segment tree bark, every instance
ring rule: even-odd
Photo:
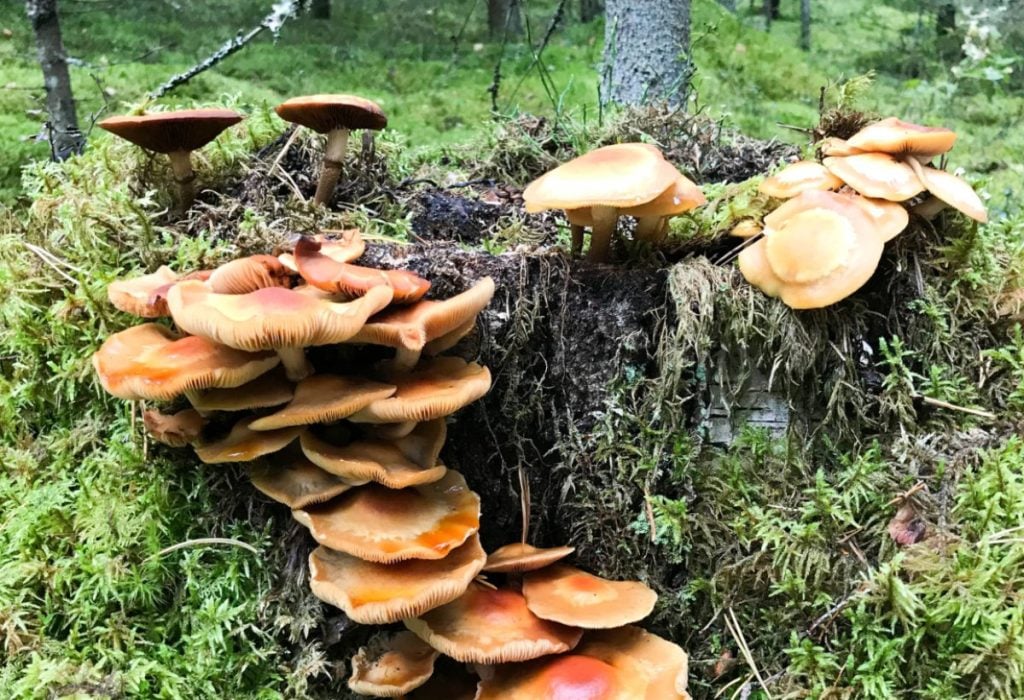
[[[583,22],[588,22],[598,17],[604,10],[604,4],[603,0],[580,0],[579,6],[580,20]]]
[[[43,73],[47,105],[51,155],[54,160],[61,161],[82,151],[84,144],[84,137],[78,126],[77,115],[61,32],[56,0],[26,0],[26,12],[35,34],[38,59]]]
[[[310,9],[311,16],[317,19],[330,19],[331,15],[331,0],[311,0]]]
[[[811,0],[801,0],[801,21],[800,44],[800,48],[807,52],[811,49]]]
[[[735,13],[737,10],[737,5],[736,0],[718,0],[720,5],[724,8],[730,12]]]
[[[488,25],[490,36],[494,39],[501,39],[507,34],[511,36],[522,35],[522,25],[520,0],[488,0]]]
[[[671,104],[681,103],[686,97],[691,70],[689,56],[690,0],[651,0],[641,3],[630,0],[607,0],[605,34],[603,100],[623,104],[641,104],[664,100]]]

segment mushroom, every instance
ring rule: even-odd
[[[182,447],[197,442],[207,421],[196,411],[192,409],[187,409],[171,414],[166,414],[154,409],[148,409],[143,412],[143,420],[146,431],[158,442],[173,447]]]
[[[935,197],[975,220],[984,223],[988,221],[987,211],[980,198],[969,183],[952,173],[922,165],[913,158],[909,158],[905,161],[910,165],[926,189]]]
[[[502,573],[521,573],[541,569],[557,562],[574,552],[575,548],[567,546],[543,549],[524,543],[513,543],[499,548],[490,554],[483,570],[487,572]]]
[[[257,419],[251,424],[252,430],[272,430],[284,427],[328,423],[343,419],[367,406],[376,400],[387,398],[396,392],[395,386],[357,377],[342,376],[327,374],[315,374],[299,382],[294,391],[294,398],[285,406],[276,412]]]
[[[763,229],[760,223],[753,219],[744,219],[737,223],[730,231],[730,235],[742,238],[751,238],[762,233]]]
[[[350,263],[362,256],[365,250],[365,243],[358,228],[340,230],[325,230],[322,234],[312,237],[320,246],[319,253],[324,255],[339,263]],[[299,273],[293,253],[289,252],[278,255],[278,260],[294,273]],[[331,238],[328,234],[338,234],[338,238]]]
[[[574,653],[569,653],[519,664],[506,664],[497,668],[492,676],[481,681],[475,700],[633,700],[645,698],[633,680],[623,675],[618,669],[600,660]],[[657,700],[669,700],[668,696]]]
[[[211,291],[220,294],[244,294],[268,287],[292,287],[291,271],[275,257],[270,255],[254,255],[231,261],[219,267],[212,272],[208,280]]]
[[[414,559],[388,564],[373,563],[320,545],[309,556],[310,584],[313,593],[322,600],[344,611],[349,618],[360,624],[388,624],[419,615],[452,601],[462,595],[483,566],[486,556],[480,544],[478,535],[474,534],[463,544],[453,550],[445,558],[432,560]]]
[[[347,148],[350,130],[359,129],[381,130],[387,126],[387,117],[377,104],[367,99],[350,95],[336,94],[332,95],[316,95],[292,98],[276,107],[276,112],[282,119],[311,129],[327,136],[321,174],[314,199],[315,204],[324,205],[328,204],[339,180]]]
[[[791,164],[762,181],[757,190],[763,194],[779,199],[788,199],[797,195],[806,190],[835,190],[841,187],[844,183],[823,165],[814,161],[802,160]]]
[[[612,666],[628,677],[642,682],[645,690],[636,696],[650,700],[689,700],[688,687],[688,654],[677,645],[635,626],[625,626],[618,628],[587,633],[575,653],[602,661]]]
[[[211,339],[237,349],[256,350],[276,350],[284,365],[289,379],[298,381],[309,375],[312,369],[305,357],[304,347],[340,343],[355,335],[363,326],[369,317],[389,305],[393,291],[387,287],[377,287],[368,291],[365,296],[347,303],[336,303],[302,294],[296,291],[279,287],[270,287],[239,295],[216,294],[201,282],[187,281],[175,284],[168,293],[168,305],[176,324],[188,332]]]
[[[649,615],[657,601],[657,594],[643,583],[636,581],[611,581],[566,565],[558,564],[525,574],[523,582],[523,595],[530,610],[540,618],[587,629],[604,629],[617,627],[638,621]]]
[[[194,180],[195,176],[191,161],[191,152],[205,146],[227,128],[242,121],[243,117],[235,112],[227,109],[192,109],[133,116],[114,116],[99,122],[98,126],[145,149],[168,155],[179,192],[179,209],[184,212],[192,203],[195,196]]]
[[[592,225],[590,250],[587,259],[600,262],[608,259],[611,242],[621,210],[650,202],[674,186],[680,175],[676,168],[666,161],[657,149],[645,144],[627,143],[599,148],[561,165],[532,182],[523,192],[526,211],[533,213],[551,209],[576,210],[588,208]],[[582,224],[572,223],[574,240],[582,241]]]
[[[892,201],[905,201],[919,194],[924,190],[924,186],[909,165],[888,154],[872,152],[842,157],[826,157],[823,162],[826,168],[853,189],[864,196]]]
[[[395,369],[411,369],[419,360],[422,352],[427,344],[466,329],[466,325],[474,323],[477,315],[489,304],[494,295],[495,287],[493,278],[485,277],[464,292],[444,300],[423,300],[409,306],[390,308],[372,317],[348,342],[382,345],[397,349],[394,364]]]
[[[464,594],[451,602],[418,616],[404,619],[405,625],[425,642],[442,653],[463,663],[492,664],[519,662],[568,651],[577,645],[582,635],[582,630],[540,619],[527,608],[525,599],[519,592],[509,589],[498,589],[473,582]]]
[[[299,273],[307,283],[321,290],[349,299],[361,296],[370,288],[382,285],[394,289],[393,304],[404,304],[419,301],[430,288],[430,282],[407,270],[382,270],[339,262],[320,252],[322,244],[309,237],[301,237],[294,248],[294,261]]]
[[[144,318],[155,318],[169,315],[165,298],[155,293],[169,285],[174,284],[178,279],[178,275],[166,266],[160,266],[156,272],[129,279],[114,281],[107,286],[108,299],[114,307],[122,311]]]
[[[397,423],[409,421],[424,422],[449,415],[487,394],[491,384],[491,375],[486,367],[454,357],[439,357],[422,362],[412,371],[406,373],[394,371],[385,376],[385,380],[397,386],[397,390],[392,397],[377,400],[347,418],[353,423]]]
[[[263,463],[250,467],[249,476],[255,488],[272,499],[293,509],[298,509],[327,501],[351,489],[352,485],[342,479],[319,468],[300,455],[289,455],[275,458],[272,463]]]
[[[352,484],[364,484],[372,481],[391,489],[400,489],[435,482],[443,477],[448,469],[440,462],[423,466],[406,458],[398,447],[385,441],[358,441],[342,446],[334,445],[308,432],[302,436],[301,447],[307,458],[319,467],[342,478]]]
[[[293,384],[287,380],[282,369],[278,367],[242,385],[232,388],[199,390],[184,392],[192,405],[200,414],[208,414],[215,411],[233,412],[278,406],[292,400],[294,389]]]
[[[391,563],[412,559],[440,559],[467,540],[479,529],[480,498],[468,488],[462,475],[449,469],[443,478],[435,482],[401,490],[392,490],[374,483],[355,489],[329,503],[293,511],[293,518],[310,529],[315,540],[325,546],[372,562]]]
[[[447,432],[446,422],[444,418],[440,418],[415,424],[414,429],[405,435],[392,438],[391,441],[407,459],[423,467],[428,467],[436,464],[445,441]]]
[[[279,357],[267,352],[251,353],[230,348],[197,336],[181,337],[165,327],[154,323],[146,323],[115,334],[107,338],[91,359],[104,390],[116,397],[128,400],[169,400],[188,391],[201,389],[235,387],[254,379],[279,364]]]
[[[890,241],[905,229],[909,222],[909,215],[906,208],[900,204],[886,200],[864,197],[848,191],[843,191],[839,195],[847,197],[863,211],[870,219],[877,235],[885,242]]]
[[[847,147],[864,152],[874,152],[914,156],[920,158],[927,162],[936,156],[948,152],[953,146],[957,137],[954,131],[941,127],[930,127],[903,121],[895,117],[891,117],[869,124],[846,141]]]
[[[637,218],[637,225],[634,235],[636,239],[657,243],[663,240],[667,232],[668,218],[680,215],[706,203],[706,197],[697,185],[683,175],[679,175],[674,184],[657,197],[649,202],[633,207],[621,209],[620,214]]]
[[[249,417],[236,422],[227,435],[219,440],[196,446],[195,451],[200,460],[208,464],[214,464],[251,461],[265,455],[280,451],[296,439],[304,429],[303,427],[293,427],[272,431],[253,431],[250,426],[255,417]]]
[[[423,685],[432,675],[438,653],[410,632],[399,632],[372,640],[368,646],[360,648],[351,660],[352,672],[347,686],[356,693],[376,697],[400,697]]]

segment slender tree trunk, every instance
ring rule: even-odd
[[[60,27],[56,0],[26,0],[26,12],[35,34],[38,59],[43,73],[49,117],[49,127],[52,159],[60,161],[81,152],[84,146],[84,137],[79,129],[72,89]]]
[[[604,4],[603,0],[580,0],[579,6],[580,18],[581,22],[588,22],[599,16],[604,10]]]
[[[312,16],[317,19],[330,19],[331,15],[331,0],[312,0],[310,6],[310,12]]]
[[[737,10],[737,5],[736,0],[719,0],[719,4],[724,8],[730,12],[735,13]]]
[[[520,0],[488,0],[488,25],[490,36],[494,39],[500,39],[506,35],[517,36],[522,34],[522,24]]]
[[[646,0],[642,3],[631,0],[607,0],[606,7],[603,95],[605,101],[627,104],[644,104],[653,101],[665,100],[673,104],[682,103],[687,93],[691,65],[689,60],[690,0]]]
[[[808,52],[811,48],[811,0],[801,0],[801,21],[800,44],[801,49]]]

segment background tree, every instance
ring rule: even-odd
[[[665,100],[673,104],[681,102],[685,97],[691,66],[689,58],[690,0],[648,0],[642,3],[631,0],[607,0],[606,11],[604,62],[604,74],[602,94],[604,100],[624,104],[639,104],[657,100]]]
[[[57,0],[26,0],[26,12],[34,32],[38,58],[44,78],[52,159],[63,160],[82,151],[84,144],[84,137],[78,126],[76,110],[58,16]]]
[[[811,0],[801,0],[801,20],[800,47],[807,52],[811,49]]]
[[[724,8],[729,11],[735,13],[737,10],[737,5],[736,0],[718,0],[719,4]]]
[[[580,0],[579,7],[580,18],[582,22],[588,22],[599,16],[604,10],[604,4],[603,0]]]
[[[490,36],[495,39],[499,39],[505,36],[506,32],[510,35],[516,36],[522,34],[522,22],[520,0],[488,0],[488,25]]]

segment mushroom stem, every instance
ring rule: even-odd
[[[570,224],[571,239],[570,254],[573,256],[577,256],[581,254],[584,240],[584,228],[582,225],[574,224]]]
[[[593,206],[591,210],[593,222],[590,247],[587,258],[593,262],[605,262],[609,256],[611,241],[616,229],[619,214],[617,208],[606,206]]]
[[[657,241],[659,227],[662,217],[654,216],[646,216],[637,218],[637,224],[634,235],[634,238],[639,241],[645,241],[653,243]]]
[[[289,347],[287,348],[278,348],[277,352],[281,359],[287,378],[291,381],[296,382],[300,381],[313,373],[313,368],[306,358],[303,347]]]
[[[186,211],[194,201],[195,195],[195,188],[194,184],[196,176],[191,163],[191,151],[170,151],[168,155],[178,192],[178,207],[181,212]]]
[[[419,361],[422,350],[412,350],[400,347],[396,349],[396,353],[392,363],[392,368],[397,371],[408,371],[413,369]]]
[[[328,132],[320,178],[314,199],[315,204],[326,206],[330,201],[339,180],[347,148],[350,130],[342,128]]]
[[[937,197],[933,196],[929,196],[928,198],[913,207],[911,211],[915,214],[927,220],[931,220],[947,207],[946,203]]]

